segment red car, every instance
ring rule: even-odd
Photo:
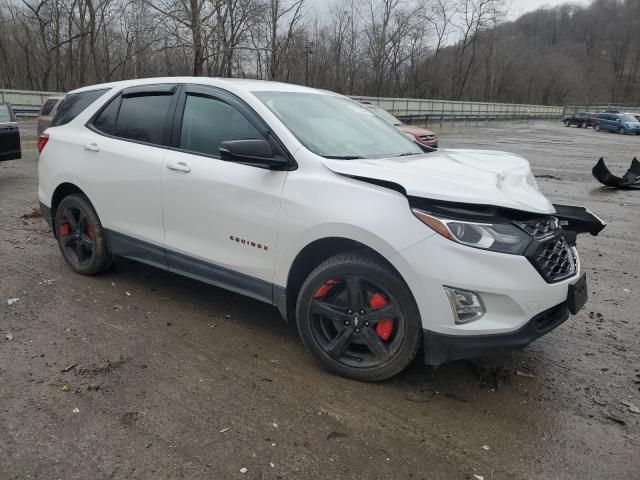
[[[372,111],[375,115],[393,125],[409,136],[415,139],[415,141],[423,145],[433,148],[438,148],[438,141],[436,135],[431,131],[427,129],[410,125],[404,124],[397,118],[382,108],[371,104],[365,104],[368,109]]]

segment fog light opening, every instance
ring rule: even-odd
[[[465,324],[479,319],[485,314],[485,309],[479,296],[473,292],[451,287],[443,286],[452,309],[454,316],[455,324]]]

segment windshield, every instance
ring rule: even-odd
[[[0,123],[12,122],[8,106],[5,104],[0,104]]]
[[[400,125],[403,123],[394,116],[385,110],[380,107],[374,106],[369,107],[369,109],[379,117],[391,124],[395,126],[396,125]]]
[[[328,158],[353,159],[358,158],[381,158],[422,153],[421,149],[404,134],[372,113],[366,108],[351,100],[327,94],[264,91],[254,93],[284,124],[306,148],[318,155]]]
[[[623,115],[620,116],[620,117],[623,122],[637,122],[637,120],[634,116],[627,114]]]

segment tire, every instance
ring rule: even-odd
[[[625,135],[626,134],[626,130],[622,127],[620,127],[617,132],[617,133],[621,135]]]
[[[355,251],[334,256],[319,265],[307,278],[301,288],[296,304],[296,318],[298,331],[305,345],[322,367],[333,373],[360,381],[380,381],[391,377],[404,370],[415,357],[421,344],[422,328],[419,311],[407,285],[393,269],[382,261],[366,253]]]
[[[594,126],[594,130],[598,132],[601,131],[601,128],[599,124],[597,124]]]
[[[102,226],[97,214],[88,199],[83,194],[73,194],[63,198],[57,208],[55,218],[55,235],[63,257],[72,270],[82,275],[95,275],[108,269],[112,263],[112,257],[108,249]]]
[[[565,127],[570,127],[570,125],[571,125],[569,120],[565,120],[564,123]]]
[[[587,124],[586,122],[582,122],[580,125],[580,128],[584,128],[585,130],[587,128]]]

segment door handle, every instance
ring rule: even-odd
[[[90,151],[97,152],[100,150],[98,145],[95,143],[89,143],[84,145],[84,149]]]
[[[185,172],[185,173],[189,173],[192,169],[184,162],[178,162],[174,164],[167,164],[166,166],[169,170]]]

